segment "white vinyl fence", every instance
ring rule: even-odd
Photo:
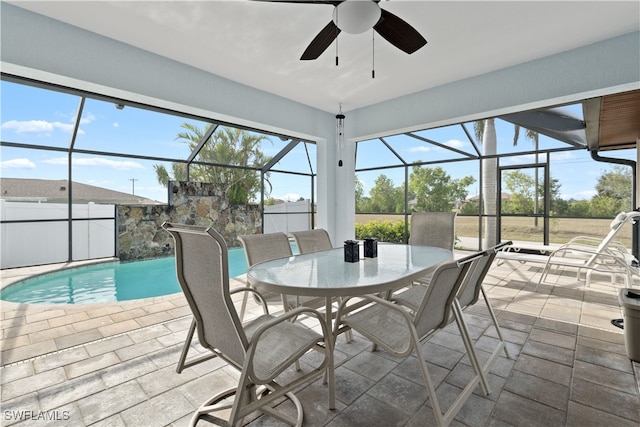
[[[68,261],[68,205],[51,203],[8,202],[0,198],[0,220],[5,221],[57,219],[62,221],[16,223],[2,224],[0,230],[0,263],[2,269]],[[72,205],[72,214],[74,219],[96,218],[110,218],[105,220],[73,220],[73,261],[115,256],[115,205],[110,205],[89,203]]]
[[[311,221],[312,209],[310,200],[301,201],[284,203],[264,207],[264,233],[283,232],[287,234],[294,231],[310,230],[311,226]]]

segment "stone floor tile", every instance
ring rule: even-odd
[[[593,382],[583,380],[579,378],[573,378],[571,400],[575,402],[606,412],[610,413],[640,424],[640,396],[634,395],[603,387]]]
[[[388,359],[377,354],[378,352],[373,353],[365,351],[360,353],[349,360],[342,365],[350,370],[373,380],[377,381],[393,370],[397,365],[397,363],[389,360]]]
[[[578,378],[593,382],[603,386],[625,392],[631,391],[636,384],[636,380],[633,374],[581,361],[582,360],[576,360],[573,370],[574,378]]]
[[[624,343],[613,343],[609,341],[605,341],[598,339],[581,336],[577,336],[577,345],[589,347],[607,351],[613,353],[622,355],[626,355],[626,348]]]
[[[179,391],[170,389],[166,392],[144,401],[119,413],[126,426],[162,426],[167,425],[189,414],[192,414],[195,409]]]
[[[514,369],[539,378],[555,382],[562,385],[569,386],[571,385],[572,372],[572,367],[526,354],[522,354],[515,363]]]
[[[127,304],[126,303],[122,305],[120,304],[97,304],[93,308],[86,310],[87,315],[91,318],[109,317],[111,315],[124,311]]]
[[[32,363],[36,372],[42,372],[67,365],[76,362],[86,359],[90,357],[85,347],[79,346],[81,347],[76,347],[62,350],[56,353],[55,352],[55,357],[45,357],[35,358]]]
[[[37,391],[47,387],[62,383],[67,379],[62,368],[55,369],[36,374],[32,376],[23,378],[10,382],[4,384],[1,390],[1,397],[2,401],[8,400]]]
[[[54,340],[56,345],[58,349],[62,349],[72,347],[79,345],[84,344],[104,338],[104,337],[98,330],[94,329],[90,329],[85,331],[62,337],[59,337]]]
[[[156,365],[147,357],[142,357],[136,359],[122,362],[107,369],[100,371],[99,374],[107,387],[112,387],[140,377],[157,369]]]
[[[551,331],[542,329],[534,328],[531,332],[529,336],[529,340],[531,340],[571,350],[574,350],[576,346],[576,339],[575,335],[570,335],[563,333],[558,333]]]
[[[506,425],[519,427],[544,426],[559,426],[564,425],[566,417],[565,412],[534,401],[505,390],[501,394],[499,398],[496,402],[492,414],[492,422],[488,425]],[[502,423],[495,423],[493,420],[497,421]]]
[[[348,427],[374,421],[377,425],[390,427],[399,426],[404,426],[410,419],[412,414],[406,413],[370,396],[366,394],[359,398],[343,411],[334,418],[328,425],[330,427]]]
[[[162,393],[169,389],[179,386],[195,378],[195,374],[189,370],[184,370],[181,374],[177,374],[174,367],[170,366],[165,368],[155,370],[137,378],[137,381],[147,396],[151,397]]]
[[[458,424],[473,427],[480,427],[485,425],[489,417],[494,406],[494,402],[480,394],[473,394],[470,395],[455,417],[451,425],[453,426]],[[437,394],[439,403],[442,411],[448,410],[451,405],[459,396],[463,389],[444,382],[438,389]],[[426,406],[432,406],[429,400]]]
[[[46,320],[41,320],[41,321],[30,323],[16,324],[10,320],[9,325],[3,325],[2,329],[3,333],[2,338],[13,338],[22,335],[28,335],[28,334],[46,330],[50,328],[49,322]]]
[[[511,377],[507,379],[504,389],[515,394],[557,409],[566,412],[570,393],[570,389],[568,385],[564,385],[516,370],[514,370]]]
[[[65,316],[66,312],[62,309],[51,309],[47,310],[39,311],[37,312],[27,313],[25,317],[27,318],[24,320],[28,323],[34,323],[39,321],[44,320],[52,319],[58,317]]]
[[[579,345],[576,349],[576,359],[598,365],[615,369],[632,374],[633,370],[632,364],[626,355],[615,354],[604,350]]]
[[[0,359],[3,366],[14,363],[19,362],[50,353],[58,350],[55,340],[48,340],[15,348],[4,350],[0,353]]]
[[[163,350],[165,346],[157,340],[153,338],[153,340],[146,341],[135,344],[130,345],[116,350],[116,353],[120,359],[124,361],[127,360],[138,358],[138,357]]]
[[[109,367],[114,366],[121,362],[115,353],[110,352],[69,364],[64,367],[67,377],[71,379],[92,373],[95,373]]]
[[[574,351],[569,349],[562,348],[541,342],[530,340],[523,346],[522,353],[559,363],[569,366],[572,366],[574,358]]]
[[[113,416],[146,400],[147,397],[139,384],[135,381],[128,382],[85,397],[77,401],[79,407],[85,424],[89,425]]]
[[[92,317],[87,320],[79,321],[73,323],[73,327],[76,332],[81,332],[88,331],[107,325],[112,324],[113,320],[109,316],[105,315],[105,316],[96,317]]]
[[[424,385],[424,380],[421,373],[417,358],[413,356],[410,356],[403,360],[392,372],[394,374],[403,378],[421,385]],[[436,388],[444,381],[446,377],[450,374],[451,370],[442,367],[431,363],[427,361],[427,365],[432,382]]]
[[[335,384],[336,398],[346,404],[350,405],[376,383],[372,380],[341,366],[335,370]]]
[[[159,313],[154,313],[139,317],[135,319],[137,323],[142,326],[148,326],[157,324],[171,319],[171,315],[166,312],[157,312]]]
[[[0,369],[0,384],[3,384],[18,380],[19,379],[29,377],[35,373],[35,369],[33,363],[27,362],[4,367],[3,369]]]
[[[134,331],[140,328],[141,324],[137,319],[131,319],[116,323],[112,323],[99,327],[98,326],[98,331],[104,336],[109,336]]]
[[[67,314],[63,316],[48,319],[50,326],[55,328],[60,326],[71,325],[78,322],[84,321],[89,319],[88,315],[83,310],[82,312],[78,312],[70,314]]]
[[[133,341],[129,335],[122,335],[118,336],[115,336],[88,343],[84,347],[90,356],[92,357],[109,352],[115,351],[128,346],[133,345]]]
[[[408,413],[415,413],[426,401],[428,397],[426,388],[415,383],[402,378],[396,375],[391,374],[385,376],[366,392],[371,396],[395,408]]]
[[[86,396],[103,391],[106,387],[104,382],[97,373],[93,373],[77,378],[73,378],[64,382],[51,387],[44,388],[38,392],[38,399],[42,410],[53,410],[63,405],[72,403]]]
[[[612,413],[603,411],[570,400],[567,415],[566,427],[600,427],[605,426],[628,427],[637,427],[637,423],[627,419],[619,417]]]

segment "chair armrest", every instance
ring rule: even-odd
[[[587,255],[596,256],[593,263],[596,264],[602,265],[602,262],[598,262],[598,258],[604,258],[613,262],[626,264],[625,257],[617,251],[613,251],[606,249],[602,250],[601,252],[597,252],[593,250],[571,247],[562,247],[552,252],[549,256],[549,263],[554,256],[565,258],[564,256],[567,252],[576,253],[581,253]]]
[[[250,287],[238,287],[240,288],[235,288],[229,291],[229,295],[241,292],[250,292],[259,297],[260,298],[258,298],[262,305],[264,314],[269,314],[268,307],[265,299],[262,295],[257,289]]]
[[[302,313],[306,313],[310,314],[314,317],[316,317],[321,325],[325,339],[328,335],[328,330],[325,319],[321,313],[314,309],[307,307],[299,307],[288,311],[277,317],[273,317],[259,326],[254,332],[251,339],[250,348],[254,346],[253,343],[258,342],[260,338],[267,330],[280,323],[294,319]]]
[[[597,246],[602,242],[602,239],[594,238],[596,237],[586,236],[576,236],[568,241],[564,246],[568,245],[577,244],[575,243],[580,244],[579,242],[584,242],[590,245],[594,243],[596,247]]]

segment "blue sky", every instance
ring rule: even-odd
[[[120,110],[112,103],[86,99],[75,147],[80,149],[119,152],[149,156],[185,158],[188,154],[187,145],[174,140],[183,122],[189,121],[203,128],[206,123],[129,107]],[[17,142],[50,147],[68,148],[80,97],[2,81],[0,88],[2,112],[0,129],[3,141]],[[118,157],[108,157],[91,154],[73,156],[73,180],[79,182],[143,196],[155,200],[166,201],[167,189],[157,183],[154,165],[162,163],[170,170],[170,163]],[[598,177],[611,166],[593,162],[585,150],[552,154],[551,176],[560,180],[561,192],[565,198],[589,198],[595,194],[594,188]],[[18,178],[65,179],[67,172],[67,153],[2,147],[0,161],[2,177]],[[385,139],[397,153],[409,162],[418,160],[429,161],[462,156],[413,138],[401,135]],[[273,185],[272,197],[288,200],[311,197],[309,180],[303,177],[272,173],[270,180]],[[399,163],[396,157],[378,140],[359,143],[357,169]],[[460,150],[474,152],[460,126],[450,126],[421,132],[422,136]],[[510,153],[531,150],[533,146],[522,133],[517,147],[513,147],[513,125],[497,120],[498,152]],[[304,148],[300,145],[277,165],[275,169],[308,172],[309,168]],[[383,173],[392,179],[395,185],[401,185],[404,180],[404,169],[388,169],[374,172],[358,172],[358,177],[364,184],[365,192],[369,191],[378,175]],[[478,162],[457,162],[442,165],[453,178],[471,175],[478,179]],[[289,142],[271,136],[261,147],[267,156],[273,156]],[[532,163],[534,156],[517,156],[502,160],[502,165]],[[541,136],[540,147],[558,147],[563,144]],[[626,150],[614,156],[634,159],[634,150]],[[470,196],[478,193],[478,182],[468,188]],[[315,170],[315,147],[310,146],[310,155]],[[348,114],[345,123],[348,127]]]

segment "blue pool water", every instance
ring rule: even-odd
[[[74,304],[121,301],[152,297],[181,292],[176,276],[174,257],[131,262],[109,262],[62,270],[24,280],[9,286],[0,292],[0,299],[20,303],[39,303]],[[246,273],[247,265],[243,249],[229,249],[229,276],[233,277]]]

